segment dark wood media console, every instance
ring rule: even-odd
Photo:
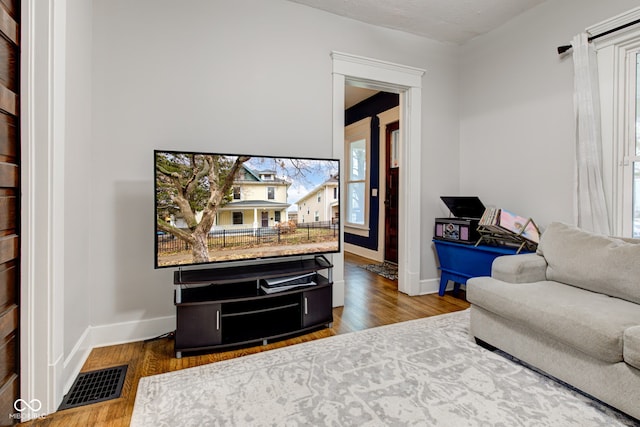
[[[181,358],[183,352],[221,349],[260,342],[265,344],[270,340],[282,338],[325,326],[330,327],[333,321],[332,310],[332,265],[323,255],[313,258],[238,266],[174,272],[175,302],[177,313],[177,324],[175,338],[175,353],[177,358]],[[295,284],[293,288],[267,293],[268,287],[264,280],[296,278],[306,274],[316,284]],[[320,270],[326,270],[326,276],[319,274]]]

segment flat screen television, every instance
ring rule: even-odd
[[[154,150],[155,199],[155,268],[174,267],[270,258],[326,254],[340,251],[340,195],[339,160],[323,158],[279,157],[254,155]]]

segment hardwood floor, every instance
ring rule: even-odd
[[[97,348],[92,351],[82,370],[84,372],[127,364],[129,368],[120,398],[57,412],[24,424],[38,426],[128,426],[133,409],[138,382],[141,377],[173,371],[237,357],[316,339],[398,322],[462,310],[469,307],[462,290],[457,297],[448,293],[442,297],[434,294],[412,297],[397,292],[397,283],[358,267],[359,264],[368,264],[370,260],[345,253],[345,307],[334,308],[334,320],[333,327],[290,339],[259,346],[224,352],[175,358],[173,352],[173,341],[167,338],[146,342],[140,342]]]

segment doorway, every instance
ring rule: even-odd
[[[386,126],[385,135],[385,197],[384,201],[385,209],[384,260],[390,262],[398,264],[398,219],[399,173],[400,164],[399,161],[400,123],[397,121]]]
[[[421,239],[420,180],[414,178],[420,175],[421,147],[422,97],[422,80],[425,70],[364,57],[332,51],[333,69],[333,153],[344,161],[344,112],[345,84],[400,94],[400,120],[402,127],[399,155],[403,166],[399,171],[399,187],[403,189],[398,196],[398,291],[417,296],[420,292]],[[334,305],[344,305],[344,282],[343,278],[344,256],[334,259],[335,272],[334,277]]]

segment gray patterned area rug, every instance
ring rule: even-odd
[[[174,372],[141,378],[131,421],[132,426],[236,426],[259,425],[288,426],[546,426],[636,426],[633,420],[614,410],[521,365],[477,346],[468,338],[469,310],[461,312],[415,320],[322,339]]]
[[[391,280],[397,280],[398,276],[398,267],[396,264],[384,261],[383,263],[358,265],[359,267],[364,269],[375,273],[381,276]]]

